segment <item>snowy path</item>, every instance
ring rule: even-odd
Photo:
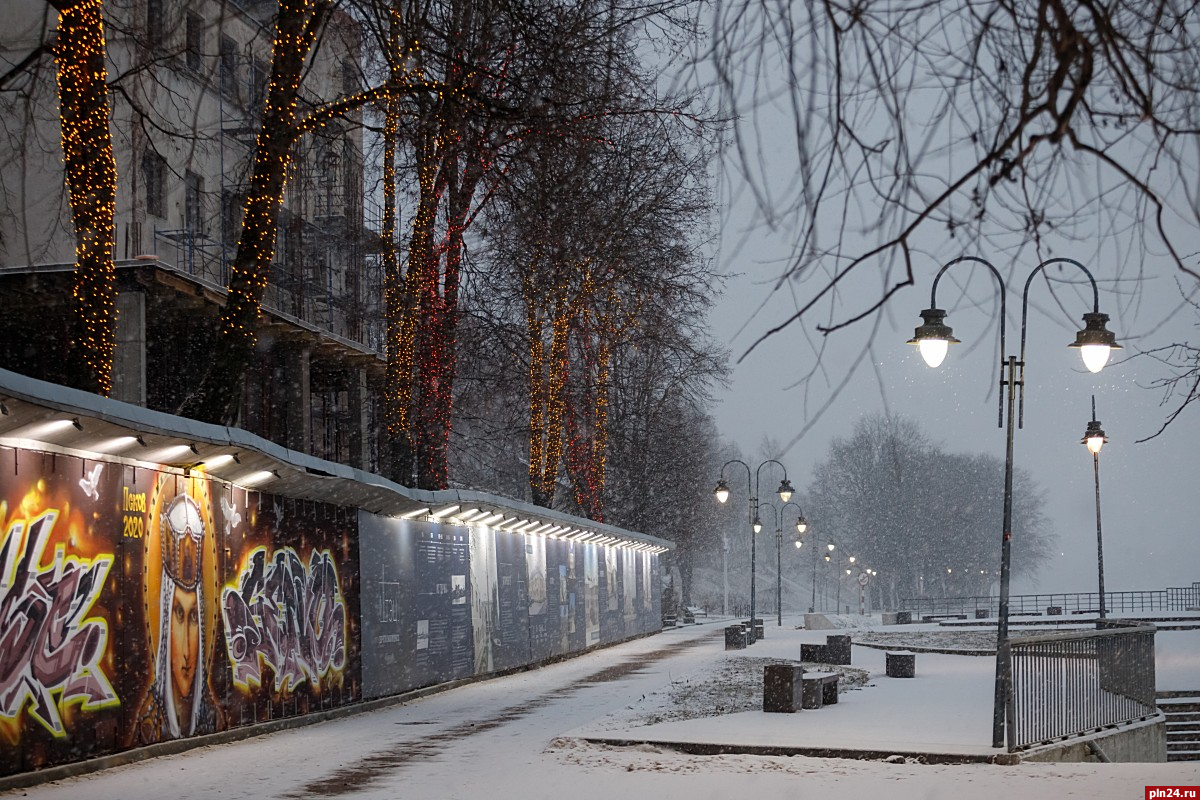
[[[580,728],[623,717],[665,695],[673,679],[702,673],[724,654],[719,626],[703,626],[677,630],[618,646],[535,671],[475,684],[386,709],[229,744],[217,745],[3,795],[52,798],[197,800],[201,798],[391,798],[484,800],[569,798],[573,800],[707,799],[752,796],[759,800],[881,796],[903,800],[937,798],[1141,798],[1147,784],[1200,785],[1200,764],[1048,765],[1044,764],[943,766],[797,757],[689,756],[650,747],[611,748],[560,737]],[[711,726],[752,725],[763,716],[750,713],[711,718]]]

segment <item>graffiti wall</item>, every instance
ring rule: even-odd
[[[323,710],[447,681],[513,668],[659,629],[657,563],[651,554],[504,532],[382,517],[351,508],[250,491],[204,475],[0,446],[0,775],[28,771],[161,742]]]
[[[286,500],[238,489],[194,471],[187,477],[159,470],[0,447],[0,774],[18,772],[358,700],[356,513],[332,506]]]

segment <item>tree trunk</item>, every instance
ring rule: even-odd
[[[408,277],[415,272],[410,268],[407,275],[402,269],[396,246],[396,226],[397,218],[395,157],[399,136],[400,104],[394,95],[388,97],[384,104],[383,202],[382,249],[385,273],[385,313],[387,340],[387,356],[384,393],[384,416],[387,436],[382,448],[384,453],[382,469],[384,475],[404,485],[412,483],[412,447],[410,414],[412,394],[414,302]],[[399,49],[402,18],[394,8],[391,14],[389,37],[394,51]],[[392,85],[399,84],[402,65],[394,64],[391,69]]]
[[[109,126],[110,116],[106,82],[106,47],[101,0],[82,0],[64,7],[59,16],[59,35],[53,50],[57,68],[61,124],[61,140],[76,248],[76,270],[73,293],[72,345],[68,365],[69,380],[75,387],[107,396],[112,388],[112,365],[116,326],[115,277],[113,262],[115,196],[117,176]]]
[[[268,94],[256,146],[252,177],[244,212],[243,227],[227,288],[228,294],[220,316],[220,333],[210,364],[196,393],[186,401],[179,413],[217,424],[235,424],[240,406],[244,378],[253,361],[259,312],[274,254],[278,222],[292,146],[297,135],[296,101],[305,63],[328,4],[304,0],[284,0],[279,3]]]
[[[565,390],[568,371],[567,350],[570,316],[567,303],[560,290],[553,292],[553,298],[548,301],[542,297],[545,291],[536,280],[535,269],[531,268],[523,282],[529,350],[529,401],[530,411],[529,434],[529,482],[533,504],[545,507],[552,507],[563,446],[563,412],[565,405]],[[543,304],[552,306],[549,316],[551,323],[550,353],[547,358],[544,337],[545,315],[538,313]]]

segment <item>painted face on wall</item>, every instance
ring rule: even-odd
[[[180,696],[186,698],[190,697],[199,656],[199,628],[200,622],[197,593],[175,586],[171,607],[170,634],[170,652],[173,687]]]

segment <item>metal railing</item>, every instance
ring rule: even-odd
[[[1019,637],[1011,640],[1010,663],[1011,684],[1008,695],[1007,736],[1009,752],[1122,723],[1146,718],[1156,714],[1154,637],[1156,629],[1152,624],[1124,620],[1099,623],[1095,631],[1068,631]]]
[[[1105,592],[1106,608],[1109,614],[1194,610],[1200,607],[1200,581],[1186,587],[1173,587],[1156,590]],[[1094,592],[1011,595],[1009,602],[1010,615],[1023,614],[1045,614],[1053,607],[1063,614],[1099,612],[1099,594]],[[998,598],[990,596],[970,596],[943,598],[902,598],[898,609],[912,611],[915,617],[965,615],[971,618],[976,610],[987,612],[993,618],[998,612]]]

